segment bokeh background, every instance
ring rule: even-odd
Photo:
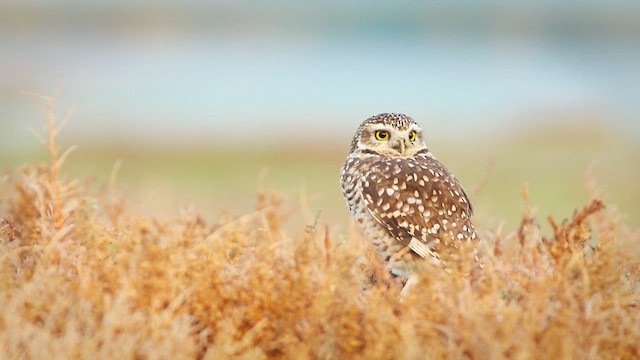
[[[118,177],[132,210],[152,214],[176,214],[185,203],[196,208],[205,218],[216,219],[223,208],[236,216],[252,210],[258,188],[280,191],[292,207],[301,203],[300,220],[308,222],[322,209],[320,221],[344,228],[350,223],[339,189],[338,172],[358,123],[379,112],[404,112],[422,123],[431,150],[457,175],[473,197],[479,227],[516,226],[522,210],[521,184],[527,181],[539,215],[567,216],[588,200],[585,178],[594,179],[610,205],[618,207],[624,223],[640,225],[640,8],[640,2],[552,1],[521,3],[506,1],[471,2],[295,1],[238,2],[234,1],[5,1],[0,2],[0,164],[3,168],[46,159],[45,152],[27,128],[41,130],[43,101],[24,92],[58,95],[58,110],[62,115],[75,104],[75,112],[62,137],[63,143],[80,145],[66,167],[69,176],[107,181],[116,161],[123,161]]]

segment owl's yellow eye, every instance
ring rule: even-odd
[[[388,140],[389,138],[389,132],[384,130],[377,130],[375,133],[375,138],[380,141]]]
[[[409,139],[412,143],[413,142],[416,140],[417,136],[416,132],[412,130],[409,134]]]

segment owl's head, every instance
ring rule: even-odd
[[[403,114],[388,113],[384,113],[372,117],[364,121],[358,129],[353,139],[350,152],[355,153],[379,155],[387,157],[412,157],[421,151],[426,150],[426,145],[423,138],[422,129],[411,117]]]

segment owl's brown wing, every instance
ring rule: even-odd
[[[438,255],[434,251],[438,244],[455,247],[457,241],[475,237],[475,231],[471,222],[472,206],[463,188],[454,176],[437,160],[429,155],[421,155],[415,158],[403,159],[371,160],[366,167],[363,188],[363,199],[371,215],[390,232],[393,237],[422,257],[430,255],[437,259]]]

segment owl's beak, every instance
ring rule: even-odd
[[[394,144],[393,148],[397,150],[401,155],[405,155],[406,147],[405,141],[402,139],[400,139]]]

